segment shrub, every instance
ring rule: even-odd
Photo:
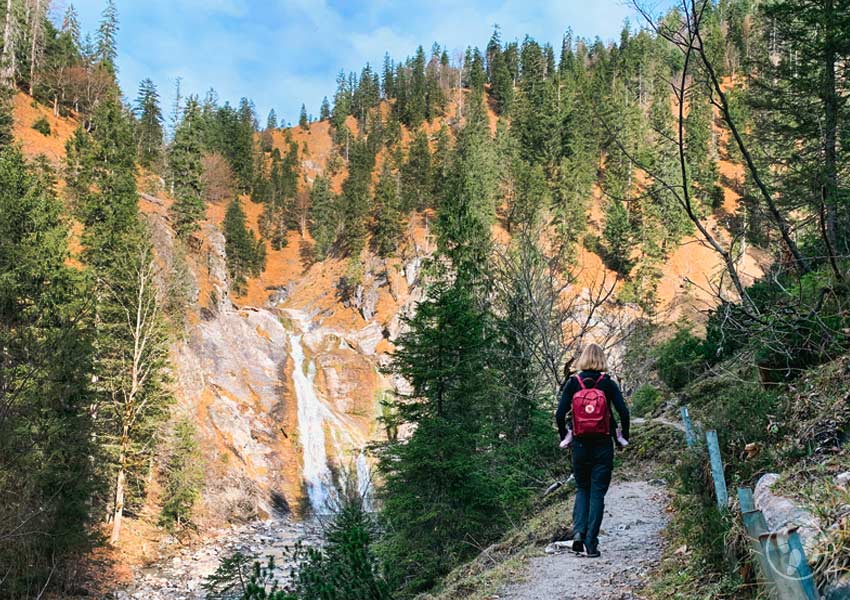
[[[703,341],[691,333],[689,329],[681,327],[671,339],[659,345],[656,350],[657,368],[659,376],[664,383],[673,390],[680,390],[705,370],[708,364],[705,358],[705,349]]]
[[[255,555],[247,555],[237,551],[235,554],[222,558],[216,571],[208,577],[202,585],[208,600],[296,600],[296,598],[279,589],[277,580],[274,578],[275,564],[273,557],[269,557],[267,564],[260,563]]]
[[[32,128],[40,133],[45,136],[50,136],[52,131],[51,126],[48,120],[43,116],[42,116],[33,123]]]
[[[235,176],[228,160],[221,153],[211,153],[203,156],[201,181],[204,200],[211,203],[221,203],[235,196]]]
[[[631,408],[635,416],[644,417],[652,414],[658,406],[662,399],[660,391],[654,386],[650,384],[644,384],[637,389],[632,396],[631,401]]]
[[[758,455],[746,460],[731,462],[727,474],[730,480],[730,488],[736,483],[749,481],[753,475],[772,463],[772,448],[776,448],[782,437],[772,424],[772,416],[783,413],[780,397],[761,388],[758,384],[745,382],[739,384],[727,384],[713,392],[710,402],[705,404],[706,415],[702,420],[717,431],[723,455],[729,457],[743,456],[747,443],[758,443],[762,450]]]
[[[325,529],[321,548],[305,548],[296,546],[293,558],[296,565],[293,569],[292,583],[289,590],[293,598],[308,600],[323,598],[342,600],[388,600],[392,597],[391,587],[385,578],[374,550],[374,543],[378,534],[376,523],[365,507],[363,497],[353,488],[344,492],[336,513]]]

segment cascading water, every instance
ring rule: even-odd
[[[303,475],[311,507],[318,513],[327,512],[339,497],[330,466],[329,445],[333,449],[336,460],[341,461],[347,457],[353,457],[353,465],[342,464],[339,483],[343,486],[348,486],[350,476],[356,476],[356,489],[369,508],[370,471],[363,448],[366,442],[344,415],[339,414],[319,396],[315,387],[316,364],[305,357],[301,334],[289,333],[291,355],[294,361],[293,380],[298,407],[297,411],[299,438],[303,455]],[[301,314],[291,310],[292,315],[305,331],[309,328],[307,319]]]
[[[328,463],[324,427],[324,407],[317,397],[314,386],[315,366],[311,360],[305,375],[304,368],[305,359],[300,335],[289,334],[291,354],[294,362],[293,380],[298,406],[297,412],[299,435],[303,456],[303,474],[311,506],[318,511],[326,506],[333,489],[332,475]]]

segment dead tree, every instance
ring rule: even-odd
[[[17,20],[15,14],[13,0],[6,0],[5,20],[3,40],[4,40],[2,59],[0,59],[0,84],[10,87],[14,87],[17,70],[16,65],[16,43],[18,35],[17,26]]]

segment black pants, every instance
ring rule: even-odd
[[[573,514],[573,532],[580,534],[589,550],[595,550],[598,545],[598,536],[604,513],[604,498],[610,484],[613,467],[614,448],[612,439],[607,438],[600,440],[583,440],[575,439],[572,443],[572,456],[573,468],[577,489]]]

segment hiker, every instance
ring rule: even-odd
[[[578,552],[586,551],[588,557],[599,558],[598,536],[604,513],[604,498],[610,484],[613,467],[614,445],[623,446],[629,439],[629,412],[619,387],[606,373],[607,363],[603,349],[598,344],[589,344],[583,350],[576,364],[577,374],[569,377],[562,389],[556,419],[562,445],[566,441],[572,448],[572,464],[577,489],[573,514],[573,551]],[[619,432],[613,418],[612,407],[616,410],[620,420]],[[571,428],[567,424],[567,415],[571,415]],[[571,363],[567,363],[565,373],[569,370]]]

